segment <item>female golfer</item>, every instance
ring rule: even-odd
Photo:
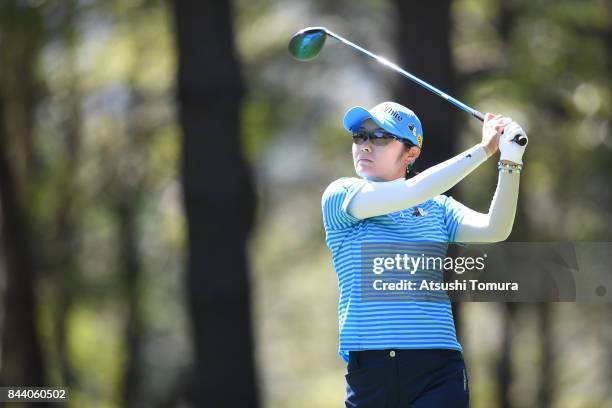
[[[340,178],[329,185],[322,196],[322,209],[327,245],[330,249],[339,284],[339,354],[347,364],[346,407],[367,408],[448,408],[469,406],[469,388],[461,347],[456,338],[450,300],[446,297],[441,301],[403,301],[367,300],[362,297],[361,274],[363,245],[368,243],[429,242],[446,243],[443,250],[445,254],[449,242],[493,242],[505,240],[511,231],[515,214],[524,147],[512,141],[514,136],[524,130],[509,118],[491,114],[486,114],[480,143],[452,158],[411,177],[411,167],[420,154],[423,143],[423,133],[420,121],[412,111],[397,103],[384,102],[369,110],[362,107],[352,107],[344,116],[344,126],[353,136],[352,152],[357,178]],[[451,188],[496,152],[499,147],[500,153],[498,184],[487,215],[472,210],[452,198],[440,194]]]

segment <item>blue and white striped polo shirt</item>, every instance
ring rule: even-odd
[[[338,277],[339,289],[339,355],[348,363],[348,351],[399,348],[422,348],[426,349],[437,348],[463,350],[456,337],[450,301],[444,292],[443,301],[364,301],[361,296],[361,252],[363,243],[440,242],[436,247],[437,256],[445,257],[449,242],[453,242],[460,220],[471,210],[451,197],[439,195],[417,206],[393,213],[360,220],[347,213],[348,203],[367,181],[359,178],[341,178],[330,184],[323,194],[322,201],[323,222],[326,234],[326,242],[332,254],[333,264]]]

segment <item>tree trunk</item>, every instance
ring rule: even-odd
[[[139,368],[142,355],[142,341],[144,325],[140,308],[140,284],[143,267],[139,257],[138,244],[138,228],[136,216],[140,199],[138,192],[126,192],[124,198],[115,203],[115,212],[118,223],[118,239],[120,251],[120,267],[125,293],[126,309],[125,338],[126,360],[122,394],[124,407],[138,407],[141,393],[141,385]]]
[[[7,153],[4,117],[4,102],[0,98],[0,150],[0,198],[2,230],[2,253],[5,263],[4,313],[2,331],[2,357],[0,379],[0,385],[45,386],[43,361],[36,326],[36,303],[32,257],[29,245],[28,229],[24,212],[18,201],[19,193]]]
[[[452,27],[451,16],[451,0],[427,2],[395,0],[395,6],[398,13],[399,28],[396,43],[399,59],[399,65],[411,73],[451,95],[457,95],[457,78],[452,58],[450,36]],[[415,165],[415,169],[425,169],[457,154],[457,143],[456,120],[460,112],[450,103],[410,81],[402,78],[398,80],[394,94],[395,100],[413,110],[422,122],[424,137],[423,150]],[[462,304],[454,302],[452,306],[457,336],[461,338],[460,310]],[[458,190],[452,188],[448,193],[457,197]],[[454,256],[455,248],[450,246],[448,256]],[[430,27],[437,27],[433,31]]]
[[[541,363],[539,384],[537,398],[537,406],[540,408],[547,408],[551,407],[551,396],[554,391],[552,379],[554,350],[553,343],[553,335],[551,331],[551,303],[541,303],[537,305],[540,340],[540,356]]]
[[[451,0],[428,2],[395,0],[395,5],[398,12],[399,27],[396,45],[399,55],[399,65],[408,71],[451,95],[456,95],[457,90],[455,69],[453,63],[450,42],[451,26]],[[461,111],[445,100],[412,82],[403,78],[398,80],[395,90],[394,96],[398,102],[413,110],[422,121],[424,135],[423,152],[414,166],[419,169],[424,169],[456,155],[456,120]]]
[[[506,303],[505,305],[503,318],[502,341],[500,357],[497,363],[497,379],[499,390],[498,406],[501,408],[508,408],[512,407],[510,393],[510,386],[512,382],[512,363],[511,358],[514,316],[516,309],[516,305],[513,303]]]
[[[64,157],[61,182],[57,191],[58,201],[55,220],[57,231],[55,240],[59,245],[59,249],[54,251],[53,255],[59,262],[51,262],[54,266],[54,275],[53,280],[57,286],[57,298],[58,306],[55,318],[55,333],[59,366],[64,386],[71,388],[77,387],[77,377],[71,363],[68,331],[70,314],[77,299],[78,288],[82,284],[79,280],[80,272],[77,257],[81,250],[80,229],[77,212],[79,193],[78,189],[77,176],[81,151],[82,137],[81,131],[82,123],[80,80],[76,66],[77,57],[76,52],[77,36],[76,38],[74,17],[76,9],[74,1],[70,1],[66,5],[68,9],[65,15],[65,20],[62,25],[63,29],[62,38],[68,56],[66,69],[70,71],[70,76],[73,80],[67,90],[68,94],[65,108],[67,113],[64,127],[66,136],[64,146]]]
[[[231,6],[230,2],[205,1],[189,2],[176,0],[174,6],[179,59],[178,78],[178,97],[180,105],[180,120],[183,132],[182,161],[182,182],[188,226],[188,262],[187,285],[194,341],[195,363],[193,399],[197,406],[232,407],[259,407],[257,379],[254,365],[250,294],[246,253],[247,238],[253,222],[255,200],[250,174],[241,154],[239,133],[241,100],[243,89],[238,63],[234,53]]]
[[[36,325],[36,301],[33,242],[31,237],[28,213],[24,198],[28,185],[25,181],[32,181],[30,175],[33,164],[32,136],[34,104],[34,72],[40,46],[42,24],[39,10],[11,0],[0,6],[0,177],[1,237],[5,276],[1,362],[0,385],[45,386],[45,370]]]
[[[112,205],[118,222],[119,262],[119,268],[123,281],[126,306],[125,333],[125,348],[127,352],[123,382],[123,405],[128,408],[140,406],[143,395],[142,371],[143,347],[145,324],[140,298],[141,288],[145,267],[142,262],[138,244],[140,240],[140,228],[138,217],[146,198],[147,177],[145,172],[132,170],[128,182],[116,174],[113,181],[109,183],[115,186]],[[138,115],[137,110],[144,102],[144,98],[137,88],[136,84],[132,81],[130,102],[126,119],[127,123],[127,131],[125,138],[130,141],[124,149],[125,156],[135,158],[141,156],[139,162],[146,168],[147,153],[151,131],[139,121],[133,120]],[[127,168],[118,170],[119,175],[131,171]]]

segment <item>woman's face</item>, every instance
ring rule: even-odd
[[[407,165],[415,160],[420,153],[420,149],[416,145],[407,150],[404,144],[397,140],[392,140],[386,145],[381,146],[373,145],[369,140],[360,145],[353,143],[352,148],[352,152],[355,169],[358,175],[365,178],[377,181],[386,181],[393,180],[404,177]],[[372,119],[367,119],[361,123],[361,127],[369,131],[381,129]]]

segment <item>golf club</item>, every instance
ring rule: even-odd
[[[300,61],[308,61],[316,58],[325,44],[326,36],[329,36],[354,49],[372,58],[378,62],[392,69],[407,78],[444,99],[483,122],[485,118],[483,113],[468,106],[401,68],[395,64],[359,46],[336,34],[324,27],[307,27],[294,34],[289,43],[289,51],[293,57]],[[526,135],[518,135],[512,140],[522,146],[526,145],[528,141]]]

